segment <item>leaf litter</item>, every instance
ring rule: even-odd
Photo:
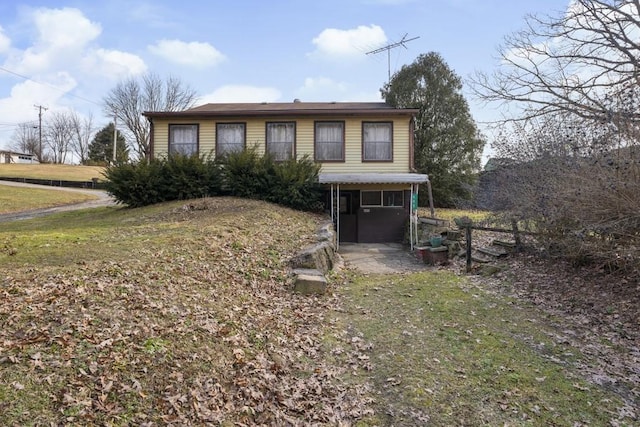
[[[313,297],[295,295],[289,288],[288,258],[312,240],[321,218],[255,201],[220,198],[195,201],[146,214],[131,210],[132,217],[143,216],[112,233],[98,236],[101,244],[132,245],[136,251],[123,250],[117,259],[87,259],[69,266],[36,265],[2,268],[4,278],[0,283],[0,416],[7,424],[124,425],[166,425],[205,424],[218,425],[348,425],[371,411],[367,387],[344,381],[345,374],[367,363],[359,343],[336,330],[334,339],[345,352],[328,358],[322,337],[332,328],[325,315],[336,303],[335,296]],[[142,236],[146,242],[141,245],[133,243]]]

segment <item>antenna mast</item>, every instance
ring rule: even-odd
[[[376,54],[381,53],[385,51],[387,52],[388,62],[388,81],[390,81],[390,50],[401,46],[407,49],[406,44],[408,42],[415,40],[419,38],[419,36],[407,39],[408,33],[405,34],[400,41],[390,44],[368,52],[366,52],[367,55],[372,54]]]

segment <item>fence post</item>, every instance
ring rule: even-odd
[[[471,224],[467,224],[465,228],[466,250],[466,271],[467,273],[471,272],[472,266],[472,231]]]
[[[512,224],[513,234],[517,252],[521,252],[522,250],[522,244],[520,234],[517,223],[517,219],[513,219],[511,220]]]

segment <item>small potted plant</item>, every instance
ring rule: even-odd
[[[430,237],[429,241],[432,247],[439,247],[442,245],[443,237],[440,235],[434,235]]]

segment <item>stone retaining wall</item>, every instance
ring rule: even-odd
[[[293,257],[290,261],[290,265],[293,271],[293,291],[304,294],[325,294],[327,286],[325,274],[332,270],[334,264],[336,252],[335,243],[335,232],[331,222],[327,222],[319,227],[316,233],[317,242],[304,248]]]

